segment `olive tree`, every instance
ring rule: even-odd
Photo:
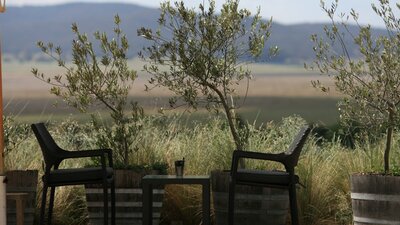
[[[165,2],[160,4],[161,13],[158,22],[159,28],[154,30],[143,27],[137,31],[139,35],[150,41],[149,47],[144,48],[140,55],[147,63],[143,69],[152,75],[150,82],[152,88],[159,86],[165,86],[177,96],[170,99],[170,106],[176,106],[181,103],[193,108],[204,107],[209,110],[218,110],[221,106],[225,114],[237,149],[243,149],[244,138],[240,135],[235,110],[238,106],[235,104],[236,90],[241,81],[251,79],[251,73],[246,65],[263,53],[265,42],[269,37],[272,20],[262,21],[259,9],[253,17],[248,9],[239,9],[239,0],[228,0],[223,4],[220,13],[216,11],[214,0],[208,0],[208,8],[203,4],[199,5],[198,10],[186,7],[183,1],[173,3]],[[270,51],[276,51],[275,47]]]
[[[328,42],[316,35],[312,36],[316,58],[313,67],[319,70],[322,75],[332,76],[335,82],[336,89],[346,97],[339,103],[340,118],[348,125],[357,124],[366,129],[374,129],[385,130],[386,138],[386,145],[384,153],[384,172],[389,173],[389,155],[392,143],[393,132],[397,127],[399,123],[400,89],[400,20],[393,11],[388,0],[380,0],[378,5],[372,4],[372,9],[383,21],[386,27],[386,34],[374,35],[370,25],[360,25],[358,21],[359,16],[353,9],[349,15],[341,14],[339,22],[336,22],[338,0],[337,0],[328,8],[322,1],[322,8],[327,14],[331,21],[331,25],[324,28],[325,36]],[[350,54],[349,45],[344,39],[350,36],[357,50],[355,57]],[[358,33],[354,34],[349,27],[348,20],[353,20],[358,28]],[[326,87],[318,81],[312,83],[324,91],[329,91]],[[400,10],[400,5],[397,3],[397,10]]]
[[[135,123],[142,114],[142,109],[135,103],[131,103],[131,115],[127,115],[125,111],[129,105],[127,98],[133,83],[137,76],[136,71],[128,68],[127,61],[127,52],[129,48],[128,40],[121,30],[120,25],[121,20],[117,14],[114,19],[115,25],[114,32],[114,36],[111,40],[106,33],[94,32],[94,40],[98,42],[99,46],[95,48],[88,35],[79,31],[78,27],[75,23],[71,26],[75,37],[72,43],[72,65],[67,64],[62,54],[62,48],[56,47],[51,43],[45,44],[42,42],[38,42],[38,47],[58,63],[58,66],[64,69],[65,73],[52,76],[48,76],[40,72],[35,68],[31,69],[34,76],[43,81],[51,85],[51,93],[63,99],[68,105],[77,109],[82,112],[87,112],[95,107],[102,106],[108,111],[116,128],[105,125],[103,127],[93,115],[94,127],[102,131],[98,142],[105,147],[117,149],[116,156],[117,163],[129,164],[129,153],[134,149],[132,136],[133,137],[137,131],[135,126],[128,126],[129,123]]]

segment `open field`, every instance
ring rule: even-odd
[[[279,120],[283,117],[294,114],[302,116],[310,122],[320,122],[331,124],[337,121],[336,101],[339,97],[338,93],[324,94],[312,87],[311,80],[320,80],[333,88],[333,84],[330,78],[322,77],[313,72],[307,71],[301,66],[256,64],[249,66],[255,76],[249,83],[248,96],[245,102],[239,101],[242,106],[239,111],[246,120],[262,123],[272,120]],[[26,62],[24,63],[13,62],[4,64],[3,79],[3,93],[6,113],[18,114],[21,120],[31,121],[62,118],[70,114],[78,118],[82,115],[59,102],[57,109],[53,106],[57,99],[49,93],[50,86],[34,77],[30,71],[35,66],[47,75],[55,75],[63,72],[53,63]],[[147,82],[148,76],[141,71],[143,63],[137,60],[131,60],[129,65],[139,71],[139,77],[136,81],[130,94],[132,99],[139,102],[148,113],[156,113],[160,107],[166,107],[168,97],[173,94],[164,88],[155,88],[149,92],[144,91],[144,86]],[[243,83],[238,90],[238,96],[245,96],[247,88],[247,83]],[[201,116],[204,112],[196,112],[195,117]]]

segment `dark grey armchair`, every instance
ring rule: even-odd
[[[294,169],[297,165],[301,150],[310,132],[311,128],[307,126],[301,129],[297,135],[289,148],[286,152],[275,154],[264,153],[245,151],[234,151],[233,156],[231,170],[231,176],[229,188],[228,220],[229,225],[234,225],[234,210],[235,188],[235,184],[244,185],[283,188],[288,189],[289,193],[290,208],[292,225],[299,225],[296,192],[296,184],[299,183],[299,177],[295,174]],[[273,161],[281,163],[285,166],[286,171],[274,171],[252,170],[238,169],[239,160],[244,158]]]
[[[43,184],[43,190],[41,207],[39,220],[39,224],[44,225],[44,220],[46,204],[47,192],[48,188],[51,188],[48,210],[48,216],[47,223],[51,225],[52,213],[54,204],[55,188],[59,186],[91,184],[100,184],[103,188],[104,214],[104,224],[108,224],[108,188],[111,188],[111,224],[115,225],[115,198],[114,177],[112,157],[112,153],[110,149],[89,150],[79,151],[67,151],[60,148],[55,142],[43,123],[38,123],[36,124],[32,124],[31,127],[40,145],[45,163],[45,170],[42,178]],[[58,168],[61,162],[66,159],[79,158],[83,158],[84,157],[99,157],[101,161],[101,167],[83,168]],[[108,158],[108,166],[106,160]]]

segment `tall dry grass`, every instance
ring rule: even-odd
[[[381,169],[383,160],[384,138],[374,143],[365,140],[360,140],[354,149],[344,147],[339,139],[323,140],[315,136],[311,136],[306,143],[296,170],[304,187],[298,188],[298,199],[302,224],[307,225],[348,224],[352,223],[349,177],[351,173],[363,171],[375,171]],[[234,146],[228,127],[223,119],[216,117],[211,117],[205,122],[193,122],[185,116],[180,115],[168,116],[157,115],[144,118],[141,125],[142,129],[136,138],[136,142],[139,150],[132,155],[131,163],[141,163],[167,162],[170,166],[169,172],[173,173],[173,161],[186,157],[185,171],[188,174],[207,174],[216,169],[230,169],[231,157]],[[29,125],[18,123],[18,118],[9,117],[5,119],[6,141],[6,163],[7,169],[38,169],[42,175],[42,158],[38,144],[30,130]],[[306,123],[303,119],[295,116],[283,119],[280,123],[269,123],[256,127],[257,123],[249,124],[247,132],[249,136],[247,150],[266,152],[278,152],[286,150],[300,127]],[[189,186],[173,186],[167,189],[167,205],[169,211],[174,211],[173,215],[164,214],[167,218],[174,219],[178,218],[186,224],[198,224],[201,216],[200,188]],[[80,123],[69,119],[59,123],[48,122],[49,130],[61,146],[68,150],[97,148],[91,123]],[[56,224],[87,224],[84,191],[82,187],[58,188],[56,197],[55,216]],[[398,168],[400,158],[399,147],[400,139],[397,133],[394,143],[392,157],[392,165]],[[259,169],[270,168],[282,168],[281,165],[264,163],[257,161],[247,161],[246,166]],[[68,166],[80,166],[90,162],[72,160],[64,163]]]

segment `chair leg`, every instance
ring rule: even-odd
[[[52,217],[54,205],[55,189],[55,187],[51,187],[50,196],[49,202],[48,217],[48,225],[51,225],[52,223]]]
[[[292,185],[290,185],[289,190],[290,210],[291,214],[291,224],[294,225],[299,225],[298,210],[297,204],[296,189],[296,185],[294,184]]]
[[[39,224],[43,225],[45,224],[44,221],[46,206],[47,189],[48,188],[46,184],[44,182],[43,186],[42,195],[42,199],[40,212],[39,219]]]
[[[116,182],[112,181],[111,185],[110,189],[111,187],[111,225],[115,225],[116,224],[115,217],[116,212],[115,203],[115,183]]]
[[[104,223],[102,224],[107,225],[108,223],[108,186],[106,182],[104,182],[103,185],[103,193],[104,209]]]
[[[229,191],[228,208],[228,225],[234,225],[234,211],[235,193],[235,183],[231,181],[229,184]]]

